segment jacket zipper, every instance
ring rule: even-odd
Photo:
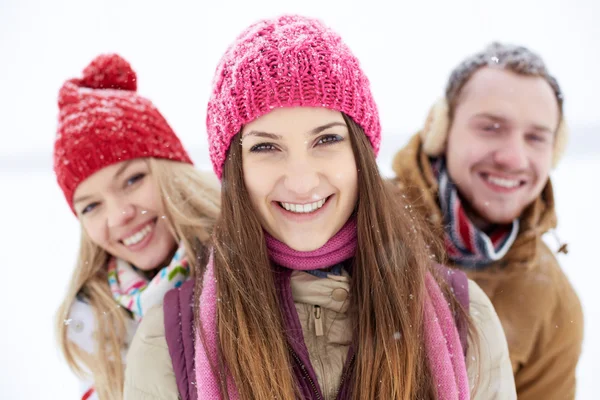
[[[342,389],[344,382],[347,377],[349,371],[352,366],[353,362],[354,362],[355,354],[353,354],[348,364],[348,368],[346,368],[340,380],[340,383],[336,394],[335,399],[338,399]]]
[[[313,390],[314,395],[315,395],[317,400],[323,400],[313,380],[310,376],[306,369],[305,365],[302,362],[298,356],[294,351],[289,344],[287,346],[289,351],[293,357],[300,367],[305,378],[307,378]]]
[[[315,333],[317,337],[323,336],[324,334],[323,326],[322,311],[321,307],[317,305],[314,306],[315,327]]]

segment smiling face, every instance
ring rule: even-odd
[[[244,181],[252,203],[264,229],[275,238],[297,251],[311,251],[321,247],[342,228],[354,210],[357,200],[357,173],[355,160],[351,145],[348,128],[341,113],[323,108],[296,107],[276,109],[246,125],[242,131],[242,160]]]
[[[509,223],[519,216],[540,194],[548,180],[554,146],[554,138],[559,119],[559,108],[554,92],[548,83],[541,77],[524,76],[505,70],[489,68],[483,68],[473,74],[463,89],[455,109],[446,152],[448,171],[459,192],[466,201],[475,222],[479,225]]]
[[[164,216],[163,205],[159,189],[151,176],[151,171],[146,160],[136,159],[107,166],[89,177],[77,187],[74,196],[74,206],[83,228],[91,240],[113,256],[124,260],[145,271],[152,270],[163,265],[176,248],[177,244]]]

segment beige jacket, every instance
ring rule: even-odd
[[[329,279],[321,279],[304,272],[294,272],[291,279],[292,292],[312,364],[326,400],[333,399],[337,390],[351,338],[351,331],[346,313],[349,282],[348,275],[338,276],[329,275]],[[472,399],[484,400],[499,399],[516,399],[515,387],[508,352],[508,347],[499,320],[489,299],[474,282],[469,281],[470,313],[477,331],[478,343],[470,343],[467,357],[468,373],[472,391],[476,384]],[[127,358],[124,400],[178,400],[178,391],[165,337],[162,308],[154,308],[147,313],[137,332]]]

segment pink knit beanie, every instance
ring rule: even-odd
[[[357,59],[343,42],[340,36],[318,20],[299,16],[282,16],[275,19],[261,21],[248,27],[227,50],[217,67],[213,83],[213,92],[208,104],[207,117],[207,127],[210,155],[215,173],[221,177],[227,151],[233,137],[241,130],[242,126],[268,113],[275,108],[300,106],[323,107],[345,113],[361,126],[377,154],[380,146],[381,132],[378,110],[370,90],[370,84]]]

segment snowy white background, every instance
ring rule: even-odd
[[[204,125],[206,104],[214,69],[225,48],[244,27],[259,18],[294,12],[319,17],[339,31],[358,57],[371,80],[373,92],[380,107],[384,135],[380,166],[389,175],[392,154],[419,128],[431,103],[441,94],[450,70],[464,57],[496,39],[529,45],[543,56],[558,79],[566,95],[566,113],[572,129],[571,143],[565,160],[553,174],[557,196],[560,238],[569,242],[570,254],[559,258],[586,308],[585,345],[578,372],[579,382],[578,399],[597,399],[598,359],[600,355],[600,293],[596,229],[600,224],[597,205],[600,168],[600,117],[599,113],[600,67],[600,2],[595,0],[545,1],[512,0],[480,1],[473,0],[389,2],[392,6],[379,1],[283,0],[165,2],[121,0],[85,1],[0,0],[0,244],[2,251],[3,288],[0,293],[0,399],[77,399],[77,384],[56,349],[52,321],[76,258],[79,228],[55,182],[51,167],[51,154],[56,125],[58,91],[65,78],[76,77],[93,57],[102,52],[118,52],[131,62],[138,75],[139,92],[153,100],[178,133],[200,168],[209,169]]]

